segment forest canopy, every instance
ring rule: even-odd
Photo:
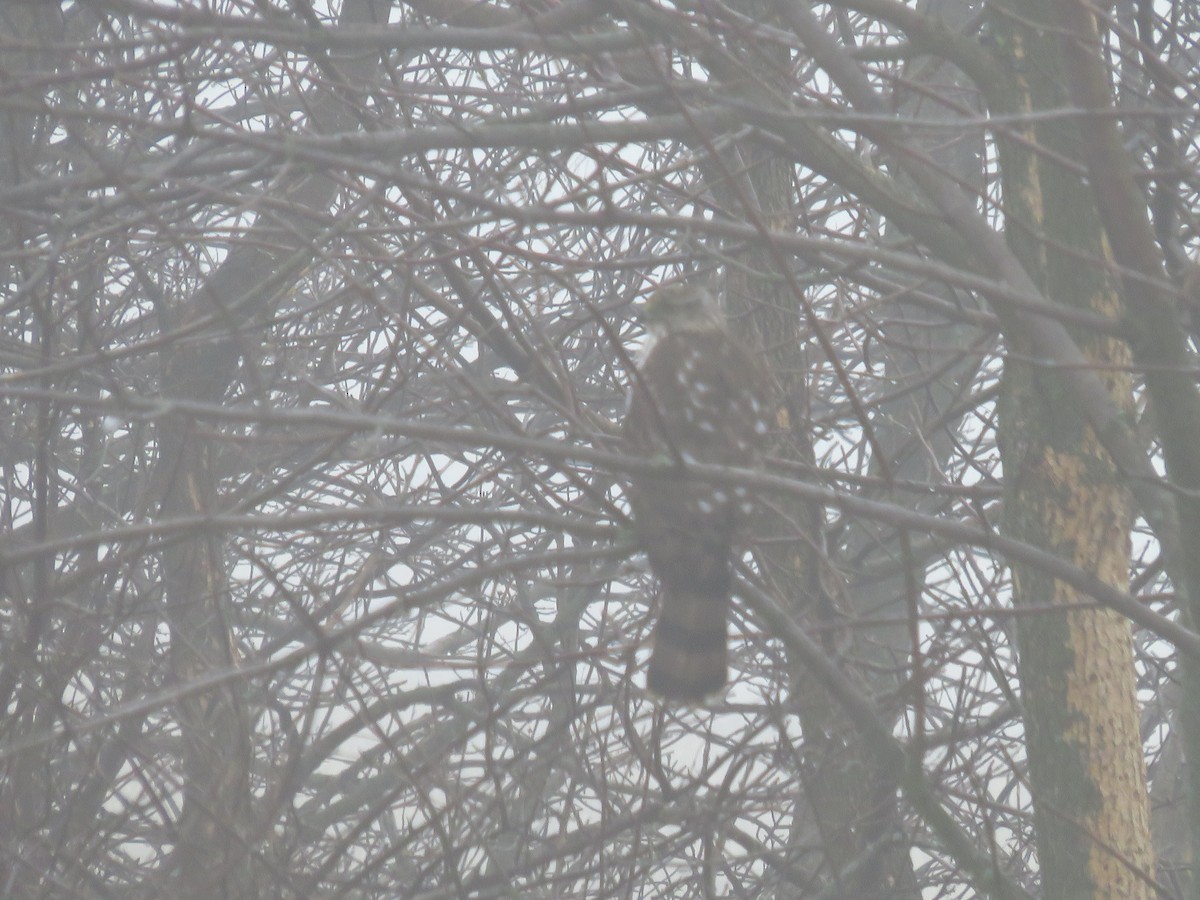
[[[647,0],[75,0],[0,4],[0,468],[4,518],[0,541],[0,882],[7,897],[1195,897],[1191,867],[1200,828],[1200,670],[1200,407],[1193,313],[1200,301],[1200,8],[1163,2]],[[763,459],[732,466],[630,452],[619,431],[648,341],[641,306],[661,286],[704,284],[770,376],[775,408]],[[753,496],[756,512],[736,537],[728,687],[702,703],[669,703],[647,691],[645,669],[662,594],[630,519],[630,478],[721,486]]]

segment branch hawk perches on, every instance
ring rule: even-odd
[[[627,449],[640,455],[665,456],[687,463],[748,467],[756,463],[769,426],[768,379],[758,358],[732,336],[716,299],[703,287],[683,284],[659,288],[645,304],[644,315],[652,340],[633,382],[623,433]],[[652,570],[661,583],[661,612],[654,632],[647,686],[668,700],[699,701],[726,684],[727,626],[730,611],[735,530],[749,507],[745,491],[680,473],[635,476],[630,495],[637,541],[646,550]]]

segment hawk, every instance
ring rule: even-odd
[[[644,317],[652,340],[633,379],[623,433],[625,448],[638,455],[667,457],[682,462],[744,467],[755,465],[769,427],[768,378],[758,358],[732,335],[717,301],[707,289],[698,285],[678,284],[660,288],[645,302]],[[647,554],[652,571],[661,584],[661,612],[654,630],[647,688],[667,699],[698,702],[722,687],[727,679],[727,626],[731,605],[735,533],[749,509],[745,489],[710,483],[685,473],[681,471],[633,477],[630,497],[636,539]]]

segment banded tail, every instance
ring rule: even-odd
[[[716,585],[718,589],[698,590],[694,583],[683,589],[663,583],[662,609],[653,633],[653,648],[647,675],[647,689],[670,701],[700,702],[723,687],[727,680],[727,627],[731,603],[728,586]]]

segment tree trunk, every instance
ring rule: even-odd
[[[804,737],[803,771],[793,806],[791,844],[800,859],[802,847],[821,846],[824,858],[808,874],[839,896],[903,898],[919,896],[907,845],[883,838],[900,830],[897,773],[881,770],[851,720],[817,677],[797,662],[790,663],[790,708],[800,721]],[[771,454],[815,466],[808,388],[807,344],[816,338],[811,329],[824,326],[805,312],[804,288],[796,277],[792,255],[773,248],[765,235],[763,240],[723,251],[735,262],[727,268],[726,284],[730,309],[764,354],[778,388],[780,433]],[[772,594],[836,656],[856,634],[845,627],[843,578],[828,557],[824,539],[825,513],[819,504],[778,496],[763,504],[756,532],[764,538],[759,555]],[[705,170],[722,207],[764,230],[800,229],[803,218],[793,162],[748,140],[737,144],[723,156],[724,171]],[[786,50],[767,54],[761,46],[741,47],[740,68],[723,70],[722,77],[732,85],[742,73],[753,76],[743,88],[763,102],[789,68]],[[738,8],[755,20],[774,18],[775,4],[746,0]],[[866,648],[850,653],[856,660],[868,656]]]
[[[1129,622],[1115,613],[1088,607],[1088,597],[1037,570],[1013,565],[1021,686],[1040,864],[1045,897],[1148,897],[1154,871]],[[1051,368],[1040,367],[1020,342],[1010,338],[1000,406],[1000,438],[1006,485],[1006,528],[1013,537],[1053,551],[1118,588],[1127,589],[1132,507],[1113,465]],[[1002,184],[1008,241],[1046,296],[1065,305],[1116,316],[1121,300],[1101,264],[1109,255],[1089,188],[1077,171],[1059,161],[1079,158],[1078,131],[1069,120],[1044,120],[1000,141]],[[1009,64],[1009,81],[993,95],[993,112],[1031,113],[1066,106],[1058,64],[1059,50],[1049,30],[1032,26],[1043,14],[1043,4],[1012,0],[993,19],[994,35]],[[1131,409],[1128,346],[1114,339],[1079,332],[1074,337],[1122,408]]]

